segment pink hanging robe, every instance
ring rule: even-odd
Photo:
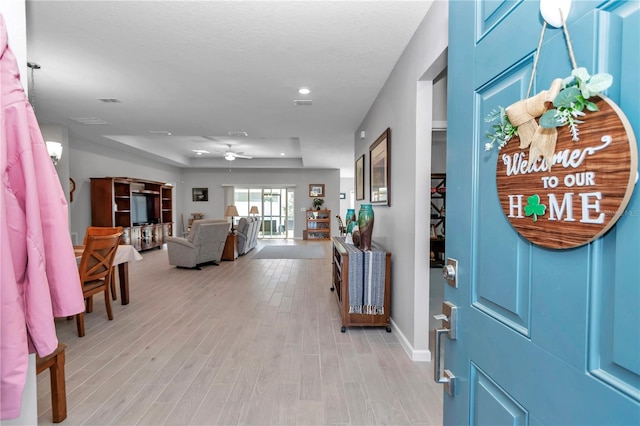
[[[42,357],[56,350],[58,344],[53,317],[65,317],[84,311],[84,304],[77,266],[68,228],[67,204],[56,171],[48,154],[33,110],[26,97],[20,82],[18,65],[10,48],[4,19],[0,13],[0,96],[1,100],[0,167],[2,182],[0,193],[0,420],[19,417],[23,390],[25,384],[29,353],[37,352]]]

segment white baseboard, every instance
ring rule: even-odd
[[[430,350],[417,350],[413,348],[409,341],[396,325],[392,318],[391,323],[393,331],[396,335],[401,345],[404,349],[407,354],[412,361],[423,362],[430,362],[432,359]]]

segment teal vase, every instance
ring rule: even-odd
[[[353,228],[357,225],[357,220],[354,209],[347,209],[346,218],[346,233],[352,233]]]
[[[374,225],[374,213],[371,204],[362,204],[359,211],[358,218],[358,225],[360,236],[360,243],[359,245],[360,249],[366,251],[371,249],[373,227]]]

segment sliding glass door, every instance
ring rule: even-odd
[[[262,222],[259,234],[259,238],[293,238],[294,224],[293,220],[294,216],[294,191],[286,188],[235,188],[235,204],[241,216],[256,216],[260,217]],[[254,213],[251,212],[255,206]]]

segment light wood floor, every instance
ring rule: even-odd
[[[114,303],[114,321],[108,321],[101,296],[94,299],[94,311],[86,316],[86,337],[77,338],[75,321],[57,320],[59,340],[68,344],[66,368],[68,415],[64,425],[223,425],[246,424],[269,425],[367,425],[442,424],[442,389],[433,382],[431,363],[411,362],[393,332],[388,334],[383,328],[351,328],[342,334],[338,306],[331,285],[330,242],[269,241],[260,244],[323,244],[327,259],[278,260],[252,259],[255,250],[233,262],[221,262],[221,266],[205,266],[200,271],[177,269],[168,265],[166,249],[142,252],[144,260],[130,263],[131,304],[122,307],[119,300]],[[38,375],[38,401],[39,425],[52,424],[48,371]]]

